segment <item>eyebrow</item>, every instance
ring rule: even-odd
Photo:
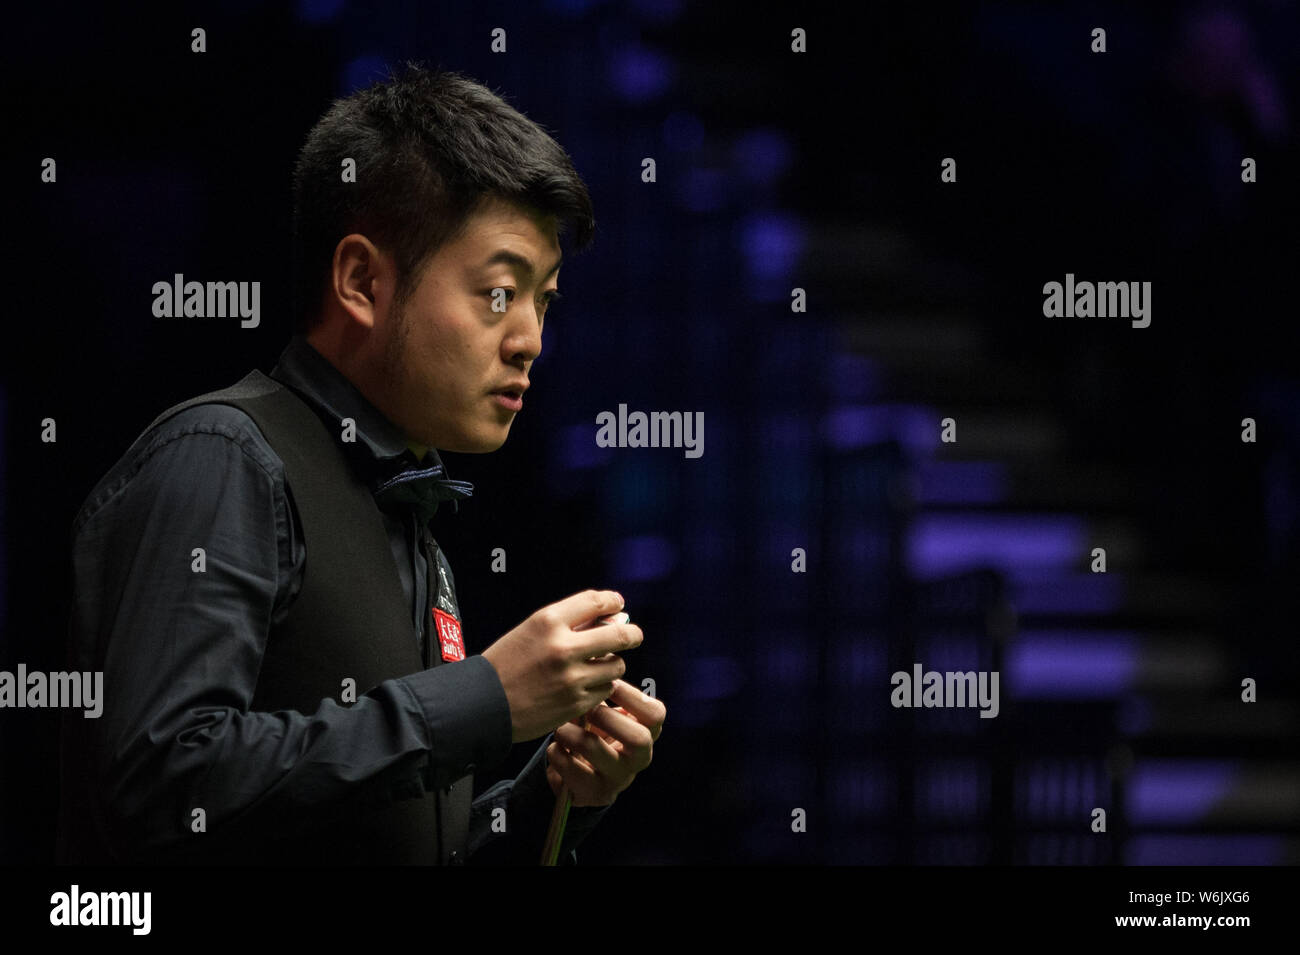
[[[507,249],[500,249],[484,262],[484,268],[503,263],[513,266],[522,272],[531,276],[534,271],[531,261],[522,255]],[[563,259],[562,254],[555,263],[544,275],[543,279],[547,278],[559,269]]]

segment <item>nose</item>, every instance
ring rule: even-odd
[[[510,329],[510,334],[502,341],[505,360],[512,364],[524,363],[529,364],[538,357],[542,349],[542,320],[535,305],[521,305],[514,309],[517,316]]]

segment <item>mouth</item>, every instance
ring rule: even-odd
[[[499,406],[513,412],[518,412],[522,410],[522,396],[521,392],[508,390],[490,393]]]

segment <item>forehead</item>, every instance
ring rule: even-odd
[[[547,251],[558,253],[559,248],[556,216],[544,214],[533,208],[496,197],[486,197],[467,220],[460,237],[454,244],[460,253],[468,257],[486,257],[501,247],[528,250],[540,253]]]

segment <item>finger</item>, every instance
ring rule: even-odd
[[[626,788],[626,784],[620,787],[595,774],[575,757],[568,755],[558,744],[556,748],[554,768],[560,773],[564,785],[572,796],[572,806],[608,805],[613,802],[621,788]]]
[[[634,623],[611,623],[595,626],[576,632],[570,645],[570,656],[575,659],[587,660],[621,652],[640,646],[644,638],[641,628]]]
[[[578,627],[571,628],[577,631],[582,631],[599,626],[610,624],[624,624],[628,623],[630,619],[625,612],[619,612],[598,617],[591,621]]]
[[[607,742],[611,742],[611,737],[594,724],[590,722],[596,711],[602,708],[608,708],[608,704],[602,701],[597,706],[593,707],[585,713],[580,716],[568,721],[568,723],[588,731],[595,733]]]
[[[555,613],[563,624],[572,628],[588,623],[594,619],[619,612],[623,609],[623,598],[617,592],[609,590],[583,590],[551,605],[547,608]]]
[[[582,726],[582,724],[570,720],[570,724],[564,725],[575,725],[587,732],[591,733],[612,746],[618,741],[611,736],[607,732],[593,725],[589,726]],[[615,745],[615,749],[619,748]]]
[[[560,772],[565,783],[571,789],[575,789],[579,786],[589,784],[597,779],[597,774],[594,768],[580,755],[569,753],[560,743],[553,743],[554,751],[548,749],[548,761]]]
[[[619,746],[611,746],[624,758],[632,754],[638,770],[648,764],[654,740],[652,731],[631,716],[609,707],[602,707],[590,719],[592,730],[598,728],[604,730],[618,741]]]
[[[662,702],[620,679],[615,679],[613,689],[608,698],[618,705],[623,707],[630,712],[632,716],[649,729],[653,739],[658,740],[666,714],[666,707]]]
[[[610,696],[614,689],[614,682],[626,672],[626,663],[618,655],[610,655],[608,662],[597,663],[586,661],[582,664],[582,681],[583,688],[593,692],[599,692],[596,702],[601,702]]]
[[[555,737],[571,755],[582,756],[601,775],[611,775],[617,772],[619,763],[619,753],[597,735],[580,728],[565,724],[556,730]]]
[[[606,705],[592,710],[588,716],[589,732],[599,729],[628,745],[636,745],[649,744],[652,740],[650,729],[626,711]]]

